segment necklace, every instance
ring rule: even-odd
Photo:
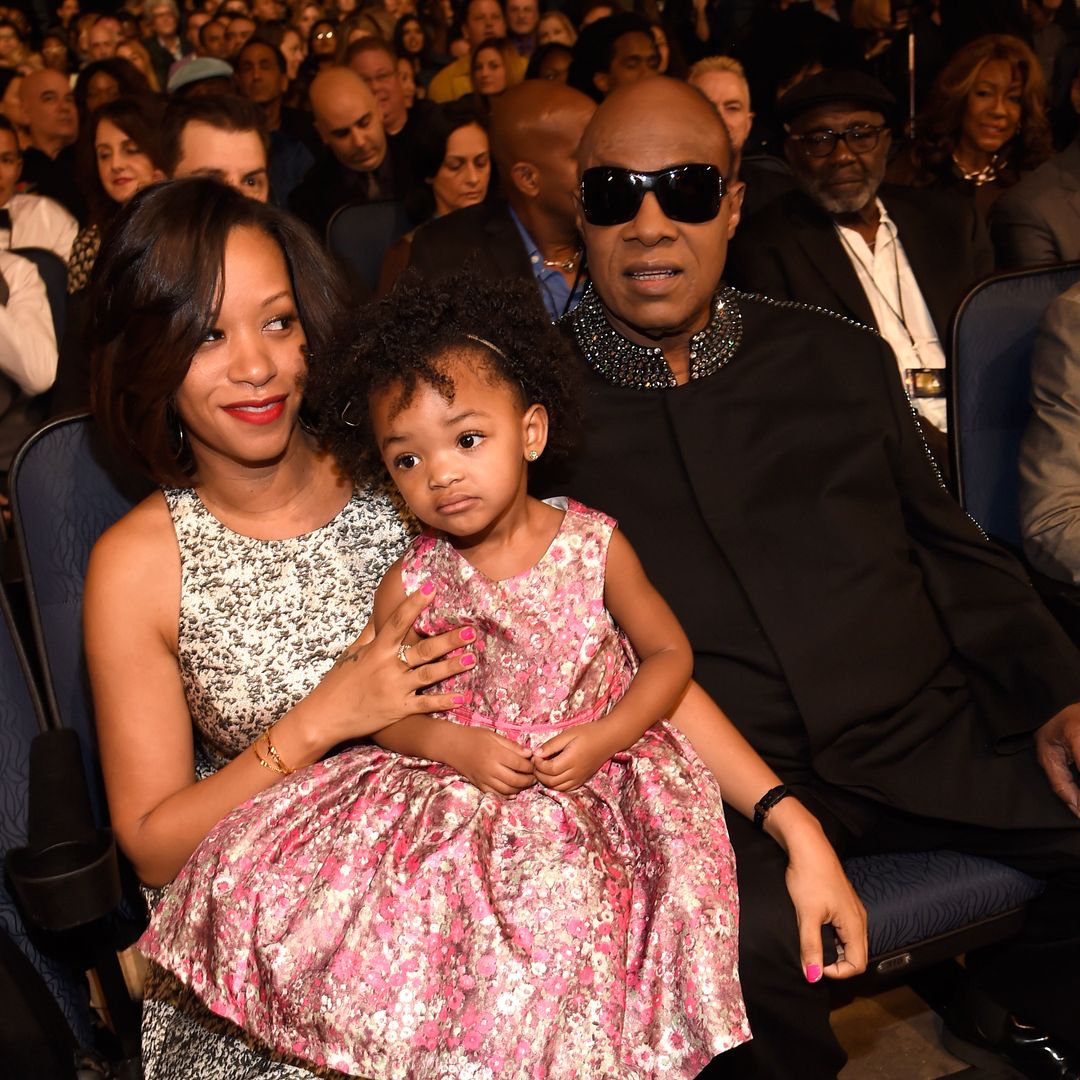
[[[971,171],[965,169],[954,150],[952,154],[952,160],[964,181],[972,182],[978,187],[994,181],[997,177],[1001,161],[999,153],[995,153],[987,164],[980,169]]]
[[[578,248],[570,258],[564,261],[554,260],[542,259],[542,264],[544,268],[558,270],[565,273],[569,273],[573,272],[579,260],[582,253],[581,248]]]
[[[610,324],[594,287],[591,283],[578,306],[565,319],[590,367],[608,382],[624,388],[644,390],[674,387],[678,384],[661,348],[641,346],[629,341]],[[742,337],[742,317],[735,299],[734,290],[722,285],[714,295],[710,320],[706,326],[691,337],[689,342],[690,379],[694,380],[710,376],[726,365],[738,350]]]

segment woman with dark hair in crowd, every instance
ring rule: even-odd
[[[928,103],[917,121],[915,139],[908,154],[898,159],[890,169],[889,180],[919,187],[953,188],[973,198],[983,217],[999,194],[1017,182],[1021,173],[1034,169],[1053,153],[1046,111],[1046,82],[1039,64],[1029,47],[1021,39],[1007,35],[985,35],[967,44],[956,53],[936,78]]]
[[[525,75],[526,79],[540,79],[565,83],[573,55],[573,48],[557,42],[550,42],[540,46],[533,52]]]
[[[398,56],[408,61],[412,69],[418,86],[426,88],[431,79],[443,65],[433,51],[428,34],[421,19],[415,13],[407,13],[400,18],[394,29],[393,43]]]
[[[344,296],[337,274],[315,237],[296,218],[211,180],[190,179],[152,186],[125,205],[101,250],[93,281],[93,406],[99,426],[118,456],[163,485],[98,540],[90,561],[85,590],[86,650],[112,827],[141,880],[152,888],[170,882],[205,836],[236,806],[334,749],[415,713],[452,708],[452,695],[415,692],[469,666],[442,656],[476,636],[453,631],[411,647],[407,665],[398,658],[406,633],[432,593],[404,602],[378,636],[365,632],[376,585],[407,543],[408,529],[398,505],[383,491],[352,484],[301,421],[304,377],[330,346]],[[229,1022],[210,1015],[178,981],[151,965],[144,995],[142,1052],[146,1080],[206,1080],[211,1077],[257,1080],[303,1080],[314,1067],[273,1055]]]
[[[81,130],[91,113],[105,104],[121,97],[138,97],[152,95],[153,91],[146,78],[129,60],[118,56],[92,62],[82,69],[74,86],[74,94]]]
[[[0,114],[6,117],[15,129],[21,150],[25,150],[30,144],[29,126],[21,98],[21,86],[24,76],[14,68],[0,67]]]
[[[488,38],[480,43],[473,51],[470,71],[474,94],[480,108],[489,113],[492,100],[503,93],[508,87],[521,81],[519,72],[521,65],[516,48],[505,38]]]
[[[424,127],[418,132],[414,155],[415,172],[424,180],[406,199],[411,219],[422,225],[432,219],[481,202],[488,196],[492,169],[489,140],[484,117],[466,98],[442,105],[433,110]],[[409,263],[415,228],[390,246],[381,269],[377,292],[380,297],[388,294]]]
[[[321,18],[312,25],[308,42],[307,55],[301,67],[301,78],[309,83],[320,70],[334,65],[339,41],[341,37],[336,22],[327,18]]]

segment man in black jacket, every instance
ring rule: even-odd
[[[896,103],[890,93],[874,79],[859,72],[828,70],[803,81],[785,95],[777,108],[788,129],[785,151],[800,190],[785,193],[742,224],[731,249],[726,278],[737,287],[778,299],[795,300],[830,309],[878,330],[894,350],[900,371],[940,465],[947,461],[945,379],[951,313],[975,281],[993,270],[990,242],[972,204],[951,194],[882,186],[890,140],[888,121]]]
[[[570,495],[616,515],[651,578],[678,614],[695,650],[695,677],[820,820],[840,851],[946,847],[992,856],[1050,880],[1021,937],[989,954],[968,955],[974,1010],[959,1035],[985,1052],[1006,1053],[1027,1076],[1076,1076],[1055,1058],[1061,1047],[1015,1021],[1017,1015],[1075,1046],[1080,980],[1080,792],[1073,763],[1080,755],[1080,656],[1042,607],[1015,560],[986,540],[942,487],[928,461],[888,345],[850,320],[795,304],[740,294],[721,283],[727,245],[738,221],[740,190],[722,186],[731,155],[724,127],[706,100],[680,83],[658,79],[617,92],[601,106],[581,141],[582,227],[594,285],[564,324],[587,369],[585,442],[563,476],[548,477],[546,491]],[[733,812],[728,821],[740,868],[742,978],[754,1040],[713,1065],[717,1076],[834,1078],[845,1059],[828,1026],[829,995],[800,969],[798,933],[784,887],[785,855]]]

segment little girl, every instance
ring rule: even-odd
[[[380,459],[425,530],[386,575],[376,597],[376,623],[418,588],[435,596],[414,627],[420,636],[467,624],[475,629],[475,669],[450,681],[456,708],[447,718],[416,716],[378,733],[378,746],[359,746],[293,775],[234,811],[213,830],[171,887],[141,945],[221,1013],[275,1048],[367,1078],[692,1078],[720,1053],[750,1038],[737,978],[737,899],[734,866],[717,783],[681,733],[666,721],[687,691],[692,656],[683,633],[612,520],[571,501],[541,502],[527,496],[527,468],[545,452],[563,450],[576,392],[563,345],[529,294],[509,286],[457,282],[444,294],[401,288],[365,317],[360,341],[307,388],[308,401],[349,399],[328,439],[342,466],[356,474]],[[697,692],[691,712],[704,713],[731,760],[710,766],[749,775],[762,793],[778,780]]]

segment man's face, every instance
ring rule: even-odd
[[[729,240],[738,221],[742,187],[736,184],[722,198],[718,215],[703,223],[686,223],[667,216],[653,191],[646,193],[633,219],[614,225],[590,225],[580,212],[578,222],[587,247],[589,267],[595,286],[619,330],[639,344],[653,345],[702,329],[709,320],[712,297],[721,278]],[[617,107],[609,110],[602,106],[583,143],[580,168],[607,166],[651,173],[687,163],[714,164],[726,177],[730,166],[730,151],[722,123],[710,106],[682,85],[666,79],[655,94],[643,87],[619,98]]]
[[[613,47],[609,71],[596,73],[594,81],[598,89],[605,95],[622,86],[659,74],[659,53],[652,36],[636,31],[619,36]]]
[[[236,82],[241,95],[258,105],[265,105],[281,98],[287,87],[287,79],[280,69],[273,48],[259,41],[245,45],[237,58],[235,69]]]
[[[464,32],[470,46],[474,48],[487,38],[506,36],[506,27],[502,9],[496,0],[472,0],[467,9],[464,25]]]
[[[15,134],[5,130],[0,130],[0,208],[6,207],[13,195],[22,170],[22,160]]]
[[[266,150],[257,132],[224,130],[199,121],[191,121],[184,127],[180,137],[180,156],[172,178],[207,176],[227,184],[246,196],[265,203],[269,196]]]
[[[394,60],[383,50],[368,49],[355,55],[350,63],[351,67],[365,82],[375,98],[384,127],[388,132],[395,133],[403,127],[408,117],[403,87]]]
[[[229,20],[225,34],[225,45],[227,57],[235,57],[239,50],[253,33],[255,29],[255,22],[246,16],[235,16]]]
[[[891,134],[886,129],[871,150],[855,153],[844,139],[836,139],[834,148],[826,156],[815,156],[807,151],[807,143],[789,138],[785,146],[785,152],[799,186],[823,209],[830,214],[855,214],[874,200],[885,173]],[[822,106],[808,111],[795,118],[790,125],[790,135],[800,136],[832,131],[837,133],[876,127],[885,124],[882,113],[838,103]]]
[[[356,172],[370,172],[376,170],[383,162],[386,152],[386,138],[378,106],[371,92],[361,80],[345,86],[329,101],[320,100],[314,114],[316,128],[324,142],[342,165]]]
[[[539,6],[537,0],[508,0],[506,19],[511,33],[521,36],[525,36],[534,33],[539,21]]]
[[[77,133],[77,115],[73,92],[69,85],[67,77],[56,71],[45,69],[28,74],[22,82],[21,97],[29,125],[32,140],[35,145],[58,142],[65,144],[75,141]]]
[[[285,5],[281,0],[254,0],[252,7],[252,15],[256,20],[269,22],[278,21],[284,17]]]
[[[202,27],[210,21],[210,16],[205,12],[194,12],[188,16],[185,32],[185,37],[197,53],[202,53],[202,47],[199,40],[199,32]]]
[[[121,39],[121,30],[120,25],[116,20],[109,18],[101,18],[90,29],[88,35],[88,53],[90,60],[98,60],[110,58],[116,55],[116,51]]]
[[[17,52],[20,43],[18,35],[14,27],[8,26],[0,27],[0,60],[7,61]]]
[[[211,20],[203,29],[201,35],[201,52],[206,56],[223,60],[228,54],[228,47],[226,37],[226,25],[218,20]]]
[[[707,71],[688,80],[705,95],[717,110],[727,127],[735,154],[740,152],[749,134],[754,116],[750,109],[749,90],[746,81],[733,72],[723,71]]]

